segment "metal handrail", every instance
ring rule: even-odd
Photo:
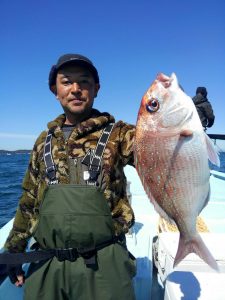
[[[212,139],[225,140],[225,134],[206,134]]]

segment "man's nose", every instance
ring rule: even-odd
[[[71,92],[74,93],[81,92],[81,89],[79,83],[75,82],[73,82],[71,88]]]

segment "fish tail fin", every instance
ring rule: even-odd
[[[198,233],[197,233],[193,239],[187,241],[184,237],[185,236],[180,236],[180,238],[178,248],[174,262],[174,267],[178,265],[182,259],[183,259],[190,253],[194,253],[196,254],[203,260],[212,268],[217,271],[219,271],[218,265],[216,261],[206,246],[201,237]]]

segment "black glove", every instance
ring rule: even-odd
[[[22,268],[22,265],[18,264],[20,265],[9,264],[8,266],[7,264],[7,273],[11,282],[14,284],[18,281],[17,276],[22,275],[22,277],[25,273]]]

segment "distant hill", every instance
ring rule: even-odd
[[[17,154],[30,154],[31,152],[31,150],[27,150],[24,149],[20,150],[16,150],[12,151],[8,150],[0,150],[0,155],[4,155]]]

